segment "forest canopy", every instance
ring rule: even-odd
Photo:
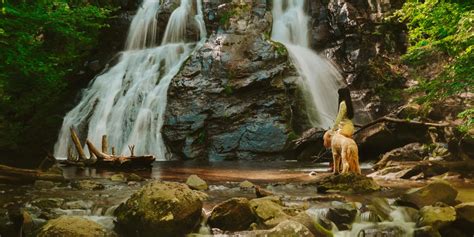
[[[66,77],[78,69],[89,52],[97,43],[100,29],[107,26],[105,22],[111,11],[109,7],[101,7],[84,1],[70,0],[32,0],[16,1],[2,0],[0,23],[0,82],[0,150],[6,150],[17,149],[24,136],[36,136],[33,132],[29,130],[34,121],[43,123],[48,126],[48,120],[57,119],[48,117],[49,111],[57,104],[61,93],[67,85]]]

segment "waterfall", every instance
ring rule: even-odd
[[[66,157],[68,148],[73,145],[69,137],[69,128],[74,127],[78,129],[82,137],[87,137],[93,144],[100,144],[102,135],[109,135],[109,146],[114,146],[120,154],[128,154],[128,145],[135,144],[135,153],[140,155],[153,154],[160,160],[164,160],[166,156],[166,148],[162,139],[161,131],[167,100],[167,91],[172,78],[178,73],[181,66],[194,50],[203,45],[206,35],[203,18],[201,0],[196,0],[196,9],[193,13],[193,0],[181,0],[180,6],[172,12],[160,46],[157,37],[157,16],[161,6],[159,0],[145,0],[132,21],[126,42],[125,51],[121,53],[119,62],[103,74],[96,77],[88,88],[83,92],[81,100],[78,105],[66,114],[55,148],[55,156],[61,158]],[[188,24],[194,24],[199,31],[201,42],[185,43],[185,37]]]
[[[273,19],[272,39],[285,45],[288,51],[291,60],[295,66],[302,80],[299,85],[303,92],[305,100],[307,114],[312,126],[326,129],[332,126],[338,110],[338,97],[337,90],[344,84],[343,79],[336,68],[325,58],[310,49],[309,38],[309,19],[304,10],[305,0],[273,0]]]

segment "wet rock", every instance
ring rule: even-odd
[[[419,226],[431,226],[435,228],[436,229],[438,229],[456,220],[456,211],[453,207],[449,206],[426,206],[420,209],[420,218],[417,224]]]
[[[387,220],[391,221],[390,214],[394,209],[395,208],[391,207],[387,200],[388,199],[374,197],[376,198],[371,198],[371,203],[366,207],[370,210],[377,216],[377,219],[383,220]]]
[[[258,221],[266,226],[270,227],[274,227],[279,223],[290,218],[284,211],[281,201],[278,197],[272,196],[267,197],[255,199],[250,200],[250,205]]]
[[[36,180],[34,184],[34,187],[37,189],[51,189],[55,187],[56,185],[55,183],[51,181],[37,180]]]
[[[121,174],[116,174],[112,175],[109,179],[114,182],[126,182],[127,180],[126,176],[124,174],[120,173]]]
[[[373,157],[375,158],[382,154],[411,143],[425,143],[430,141],[427,131],[428,131],[426,126],[411,124],[405,124],[389,122],[383,122],[372,126],[362,130],[353,136],[358,145],[361,158],[366,157],[368,158]]]
[[[198,176],[196,175],[190,175],[187,179],[186,183],[191,189],[200,190],[206,190],[208,189],[208,185],[207,185],[206,181],[205,181]]]
[[[352,205],[348,203],[344,203],[335,201],[336,202],[331,202],[331,206],[326,214],[326,218],[333,222],[338,228],[340,230],[348,230],[355,219],[357,213],[357,209]]]
[[[97,190],[101,190],[105,189],[105,186],[102,184],[96,181],[90,180],[81,180],[79,181],[75,181],[71,183],[71,187],[76,189],[83,190],[87,190],[92,191]]]
[[[455,207],[458,218],[461,218],[468,221],[472,223],[474,223],[474,202],[470,202],[466,203],[463,203],[456,206]]]
[[[127,181],[138,182],[140,182],[144,180],[144,178],[134,173],[130,174],[127,178]]]
[[[351,173],[340,174],[336,175],[332,175],[325,177],[322,179],[312,183],[317,186],[317,191],[323,193],[329,190],[335,190],[343,192],[356,193],[363,193],[372,192],[380,190],[380,186],[371,178],[363,175],[358,175],[351,172]]]
[[[354,223],[350,232],[349,236],[356,236],[375,237],[384,236],[389,237],[410,236],[413,226],[408,223],[389,223],[386,222],[382,223]]]
[[[274,193],[267,189],[261,187],[257,185],[256,187],[255,185],[255,193],[257,197],[258,198],[270,196],[273,196],[274,194]]]
[[[87,210],[92,208],[94,204],[92,201],[87,201],[79,200],[77,201],[73,201],[65,202],[62,206],[63,209],[80,209]]]
[[[66,216],[62,216],[60,217],[49,221],[42,227],[38,237],[47,237],[66,236],[77,237],[84,236],[97,237],[112,236],[100,225],[94,222],[80,217]]]
[[[246,189],[250,189],[255,187],[255,184],[254,184],[247,180],[244,181],[239,184],[239,186],[240,188],[245,190]]]
[[[384,154],[381,160],[377,162],[374,166],[374,169],[380,169],[386,167],[387,163],[393,161],[420,161],[424,159],[428,154],[427,149],[425,149],[421,143],[411,143],[409,144],[404,146],[393,150]]]
[[[442,181],[435,181],[425,186],[420,188],[411,189],[401,196],[401,201],[411,203],[415,205],[419,208],[426,206],[433,205],[438,202],[441,202],[449,205],[453,205],[457,196],[458,191],[452,187],[449,183]]]
[[[441,237],[440,233],[432,227],[430,226],[423,226],[425,227],[416,228],[414,231],[414,237]]]
[[[115,210],[114,214],[117,218],[117,223],[116,227],[123,233],[128,236],[180,236],[189,233],[199,222],[201,215],[201,210],[203,205],[199,195],[185,184],[170,182],[155,181],[146,185],[134,194],[124,203],[123,203]]]
[[[255,222],[255,217],[250,206],[248,199],[244,198],[232,198],[214,207],[209,218],[208,223],[212,228],[218,228],[222,230],[232,231],[236,231],[247,230],[251,223]]]
[[[257,236],[263,236],[276,237],[280,236],[297,237],[312,237],[314,236],[308,228],[302,224],[298,222],[289,220],[287,220],[280,223],[276,226],[270,230],[264,231],[258,233]]]
[[[21,226],[23,221],[23,217],[19,211],[19,210],[15,208],[15,210],[11,209],[6,209],[0,208],[0,235],[3,236],[17,236],[20,231]]]
[[[43,219],[37,217],[26,211],[23,211],[23,217],[22,230],[23,236],[29,237],[33,237],[38,235],[41,228],[45,225],[47,221]]]
[[[295,158],[299,161],[313,161],[315,156],[319,154],[322,149],[325,149],[323,145],[323,136],[326,131],[316,128],[311,128],[304,132],[301,137],[295,140],[291,141],[288,150],[288,154],[287,156],[293,159]]]
[[[32,205],[37,207],[43,210],[46,209],[59,208],[64,203],[64,199],[60,198],[39,198],[41,199],[37,199],[31,202]]]

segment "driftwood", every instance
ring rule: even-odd
[[[73,142],[74,143],[79,156],[78,158],[81,160],[83,160],[87,159],[81,144],[79,139],[74,129],[72,128],[70,128],[71,136],[71,138]]]
[[[71,165],[90,166],[113,167],[117,168],[134,167],[146,167],[151,165],[155,161],[155,157],[151,155],[141,156],[135,156],[134,151],[135,145],[129,145],[129,147],[131,154],[130,156],[115,155],[115,147],[112,147],[112,155],[108,154],[108,140],[106,135],[103,135],[102,138],[101,150],[97,149],[91,141],[86,140],[86,144],[88,149],[90,153],[90,158],[80,155],[84,153],[82,146],[74,129],[71,129],[71,137],[76,147],[79,156],[76,160],[73,155],[68,155],[73,157],[63,162],[64,164]]]
[[[0,182],[4,181],[9,182],[32,182],[36,180],[60,181],[63,181],[64,179],[63,175],[59,173],[38,170],[28,169],[17,168],[3,165],[0,165]]]
[[[417,121],[400,119],[387,116],[384,116],[360,127],[354,134],[354,135],[358,133],[367,128],[379,123],[386,122],[400,123],[407,124],[416,125],[420,125],[430,127],[447,127],[452,126],[451,124],[447,123],[433,123]]]

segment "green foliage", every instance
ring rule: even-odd
[[[464,122],[460,127],[459,125],[459,130],[464,133],[466,133],[471,130],[474,129],[474,108],[471,108],[464,111],[458,115],[459,118],[464,120]]]
[[[224,93],[229,96],[233,94],[233,90],[232,86],[228,85],[226,85],[224,89]]]
[[[441,100],[446,98],[463,92],[472,90],[474,82],[474,4],[472,1],[440,0],[430,0],[422,1],[412,0],[405,3],[403,7],[395,14],[395,18],[407,24],[409,31],[409,41],[410,45],[407,54],[401,58],[408,64],[414,66],[425,65],[432,60],[429,59],[445,56],[447,62],[440,73],[433,78],[420,78],[420,84],[412,91],[425,93],[417,101],[424,103],[429,103],[436,100]]]
[[[44,108],[58,103],[59,97],[67,85],[66,76],[76,71],[92,48],[97,44],[99,30],[106,26],[105,21],[110,11],[106,9],[93,6],[84,1],[71,0],[14,1],[10,2],[3,0],[4,4],[0,16],[0,71],[0,148],[16,149],[21,136],[25,136],[25,131],[32,122],[39,119],[44,121],[50,118],[36,118]]]

